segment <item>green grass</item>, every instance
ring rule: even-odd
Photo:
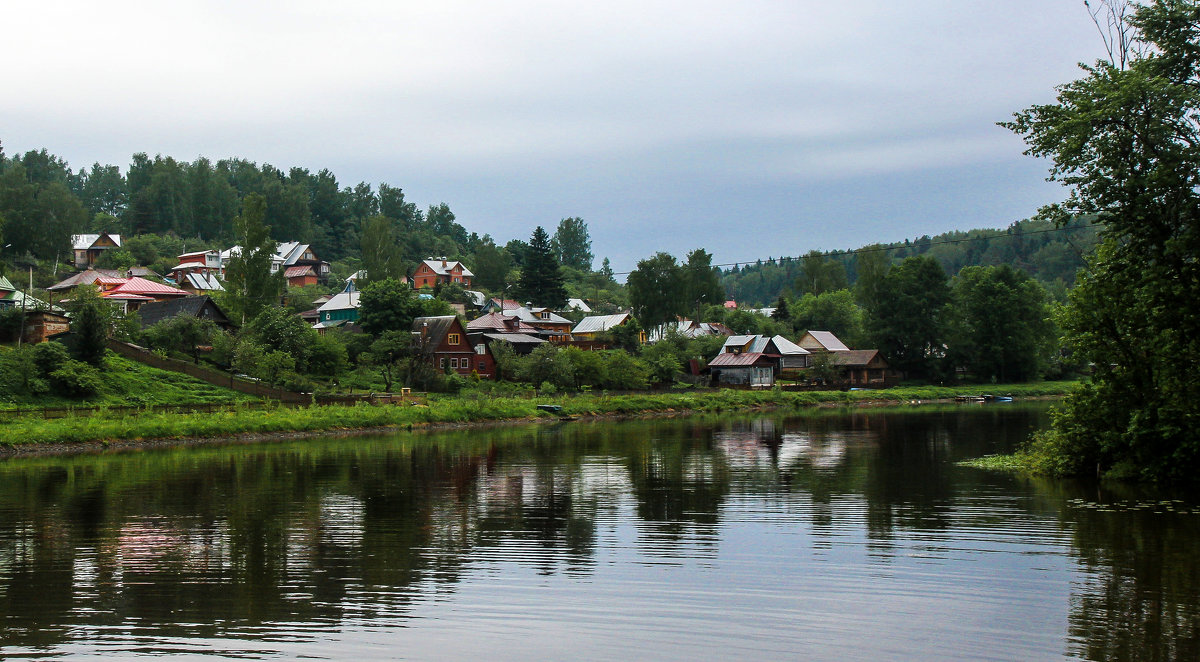
[[[1033,473],[1033,469],[1024,454],[1018,453],[1006,455],[989,455],[956,463],[960,466],[976,468],[994,471],[1000,471],[1016,473]]]
[[[103,374],[103,386],[96,396],[79,399],[67,398],[51,394],[29,394],[19,393],[10,388],[0,393],[0,410],[47,407],[52,408],[75,407],[216,404],[257,401],[255,397],[210,384],[183,374],[159,369],[107,352]],[[11,347],[0,346],[0,353],[13,351]]]
[[[946,398],[961,393],[1012,393],[1026,396],[1062,394],[1073,383],[1059,382],[1043,384],[972,389],[927,387],[855,392],[710,391],[621,395],[588,394],[536,398],[494,397],[471,391],[452,396],[431,396],[428,406],[344,405],[263,409],[236,406],[222,412],[198,414],[138,412],[102,412],[94,416],[45,420],[33,417],[17,417],[0,428],[0,443],[16,445],[191,437],[224,437],[250,433],[296,432],[447,423],[463,423],[555,417],[535,409],[538,404],[561,404],[563,415],[580,416],[648,414],[666,412],[735,412],[874,402],[898,404]]]

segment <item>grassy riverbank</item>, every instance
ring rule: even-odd
[[[1051,382],[1039,384],[944,388],[934,387],[910,387],[876,391],[829,392],[733,391],[670,392],[623,395],[584,394],[529,398],[491,397],[470,391],[454,396],[431,396],[428,406],[356,405],[317,406],[304,408],[249,409],[232,406],[228,410],[209,413],[98,412],[95,416],[45,420],[33,417],[16,418],[0,429],[0,443],[12,447],[36,444],[51,445],[134,440],[233,437],[241,435],[449,424],[578,416],[632,415],[668,412],[723,412],[879,403],[904,403],[951,398],[957,394],[1002,393],[1025,397],[1065,394],[1074,382]],[[553,415],[537,410],[539,404],[561,405],[561,414]]]

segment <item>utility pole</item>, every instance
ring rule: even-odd
[[[33,286],[33,281],[32,266],[29,266],[29,289],[22,295],[22,314],[20,332],[18,336],[18,349],[22,347],[26,318],[26,308],[28,299]]]

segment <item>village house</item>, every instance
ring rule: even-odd
[[[223,271],[219,252],[214,250],[208,250],[182,254],[178,256],[180,262],[168,272],[167,277],[178,287],[192,294],[204,295],[225,290],[220,281]]]
[[[278,243],[272,259],[270,271],[276,273],[283,270],[290,286],[298,287],[303,286],[309,278],[306,270],[295,270],[292,276],[288,276],[288,270],[295,267],[311,267],[316,280],[312,282],[326,282],[330,273],[330,265],[317,257],[310,245],[294,241]],[[241,246],[234,246],[219,253],[221,273],[222,277],[230,259],[239,255],[241,251]]]
[[[734,334],[726,325],[719,323],[701,323],[690,320],[681,319],[674,322],[667,322],[656,327],[648,333],[648,343],[652,344],[667,338],[673,333],[688,339],[710,336],[730,336]]]
[[[839,369],[840,373],[838,383],[854,387],[874,387],[883,388],[894,384],[900,377],[899,373],[890,369],[889,365],[878,350],[870,349],[866,350],[849,350],[842,352],[833,352],[829,354],[831,364]]]
[[[810,352],[838,352],[849,351],[849,348],[831,332],[827,331],[815,331],[809,330],[798,340],[796,344]]]
[[[167,285],[158,283],[139,277],[120,278],[100,277],[93,282],[98,288],[102,299],[118,308],[125,314],[139,309],[142,304],[157,301],[165,301],[189,296],[189,292]]]
[[[504,299],[490,298],[481,308],[481,313],[488,314],[498,312],[506,312],[511,311],[521,307],[520,303],[514,300],[508,299]]]
[[[317,320],[313,328],[321,332],[326,329],[339,327],[357,322],[359,318],[360,294],[356,288],[354,280],[350,280],[343,291],[333,296],[317,308]]]
[[[595,341],[598,335],[612,330],[620,326],[626,325],[632,318],[631,312],[624,312],[611,315],[584,317],[571,331],[572,339],[576,341]],[[639,342],[643,344],[647,343],[647,335],[645,331],[639,331]]]
[[[458,283],[465,288],[470,288],[473,275],[461,262],[440,257],[426,259],[421,262],[414,273],[413,278],[415,288],[434,287],[439,284]]]
[[[138,310],[141,326],[144,330],[159,322],[182,316],[211,320],[219,329],[231,330],[234,325],[216,303],[207,295],[194,295],[170,300],[144,303]]]
[[[734,335],[727,339],[722,348],[722,353],[742,354],[747,353],[758,353],[774,359],[777,374],[787,371],[794,371],[806,368],[810,366],[811,352],[779,335],[770,337],[759,335]]]
[[[414,345],[420,353],[426,356],[432,367],[439,372],[449,371],[466,376],[482,367],[487,370],[487,360],[479,358],[476,352],[477,348],[471,345],[466,332],[456,315],[420,317],[414,319],[412,327]]]
[[[757,352],[723,352],[711,360],[707,367],[715,385],[750,388],[769,388],[774,386],[777,365],[776,358]]]
[[[74,259],[74,267],[83,268],[92,266],[106,250],[117,249],[121,247],[121,238],[119,234],[101,233],[99,234],[85,234],[73,235],[71,239]]]

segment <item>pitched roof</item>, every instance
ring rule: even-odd
[[[811,353],[780,335],[776,335],[769,339],[778,353],[785,356],[792,355],[806,355]]]
[[[878,350],[870,349],[866,350],[849,350],[829,353],[831,364],[835,365],[857,367],[865,367],[879,354]]]
[[[92,247],[98,241],[101,236],[107,235],[117,247],[121,246],[121,238],[119,234],[109,233],[100,233],[98,234],[80,234],[72,236],[72,242],[73,250],[86,250]]]
[[[301,265],[297,266],[291,266],[286,269],[285,274],[285,278],[291,279],[292,278],[302,277],[308,275],[316,275],[315,271],[311,265]]]
[[[54,291],[71,289],[80,285],[87,284],[93,284],[98,278],[108,278],[117,277],[117,272],[112,270],[106,270],[89,269],[73,275],[47,288],[49,290]]]
[[[806,332],[817,342],[827,350],[832,352],[845,351],[850,349],[831,332],[827,331],[814,331],[810,330]]]
[[[427,347],[434,348],[440,344],[442,340],[453,327],[457,321],[457,317],[453,315],[441,316],[418,317],[414,319],[411,330],[415,333],[419,333],[425,328],[430,343]]]
[[[339,292],[317,309],[320,311],[329,311],[338,310],[355,309],[359,307],[359,300],[360,292],[355,290]]]
[[[183,280],[178,284],[182,286],[185,284],[190,285],[193,289],[201,291],[225,291],[219,280],[214,274],[194,273],[186,273]]]
[[[604,331],[623,324],[630,317],[630,313],[626,312],[611,315],[599,316],[591,316],[583,318],[571,331],[572,334],[593,333]]]
[[[515,345],[522,344],[542,344],[547,341],[527,334],[513,333],[482,333],[482,337],[495,341],[505,341]]]
[[[567,301],[566,309],[572,309],[587,313],[592,311],[592,310],[583,299],[577,298],[572,298]]]
[[[136,277],[115,279],[109,278],[98,278],[97,281],[104,285],[115,285],[101,296],[110,297],[114,294],[132,294],[153,296],[162,295],[187,296],[187,291],[134,276]]]
[[[454,260],[446,260],[442,258],[429,258],[421,261],[426,265],[436,274],[441,275],[448,275],[453,268],[457,265],[461,266],[461,275],[469,277],[475,275],[465,267],[461,262]]]
[[[497,312],[484,315],[467,323],[466,327],[469,332],[476,331],[483,331],[492,329],[505,332],[514,331],[536,331],[535,327],[522,321],[519,317],[511,315],[503,315]]]
[[[743,367],[752,366],[764,362],[769,362],[772,360],[767,355],[755,352],[747,352],[743,353],[722,353],[713,358],[708,364],[709,367]]]
[[[0,275],[0,291],[6,290],[11,291],[16,291],[16,289],[8,279],[2,275]]]
[[[143,329],[161,321],[184,315],[209,319],[218,324],[228,325],[230,323],[226,315],[208,295],[195,295],[166,301],[146,303],[139,308],[138,312]]]

